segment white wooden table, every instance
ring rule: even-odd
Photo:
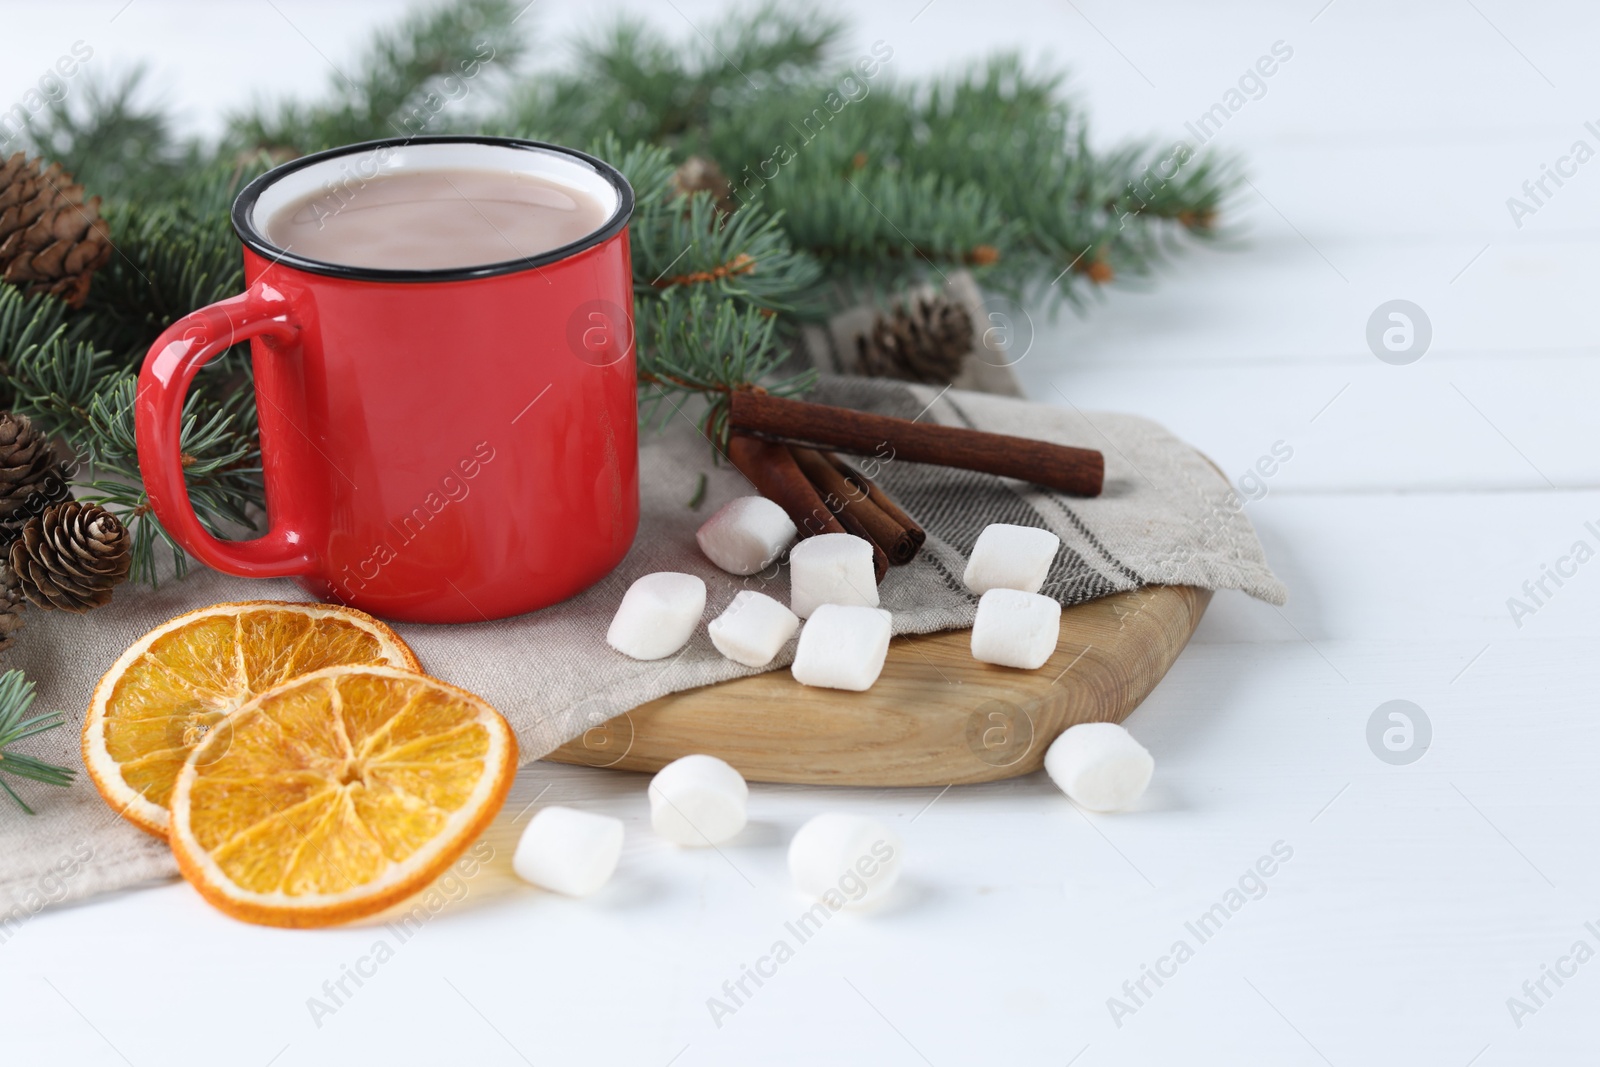
[[[1154,416],[1241,476],[1280,442],[1292,451],[1248,508],[1293,600],[1281,611],[1234,594],[1218,595],[1191,648],[1129,725],[1156,755],[1157,777],[1138,813],[1085,816],[1041,777],[940,792],[754,786],[751,829],[722,851],[680,852],[649,834],[642,778],[538,764],[526,770],[491,842],[496,858],[409,938],[381,926],[305,935],[247,927],[216,914],[181,883],[134,891],[39,915],[0,948],[4,1062],[94,1064],[550,1063],[705,1064],[1481,1064],[1592,1062],[1600,1040],[1600,785],[1599,561],[1581,566],[1518,625],[1506,604],[1581,541],[1600,549],[1600,459],[1593,293],[1600,284],[1600,161],[1583,166],[1517,227],[1505,201],[1594,131],[1596,8],[1489,0],[1200,5],[893,0],[862,16],[858,42],[890,41],[900,75],[928,72],[987,47],[1047,49],[1073,66],[1102,141],[1144,132],[1177,138],[1279,40],[1294,52],[1212,140],[1247,157],[1251,182],[1231,216],[1249,232],[1246,250],[1188,256],[1150,293],[1116,289],[1092,315],[1044,324],[1020,371],[1034,398]],[[146,57],[199,128],[252,94],[320,83],[389,4],[107,3],[0,4],[0,102],[8,102],[78,38],[106,68]],[[824,808],[874,813],[904,835],[910,871],[885,911],[836,917],[717,1025],[706,1003],[764,956],[803,907],[784,871],[787,837]],[[517,813],[537,797],[622,816],[630,830],[620,874],[599,897],[570,902],[523,887],[507,873]],[[1393,298],[1414,301],[1431,321],[1432,346],[1411,365],[1381,363],[1365,341],[1368,316]],[[1389,700],[1413,701],[1431,723],[1431,746],[1409,765],[1381,761],[1367,742],[1369,717]],[[714,19],[718,5],[678,0],[648,13],[675,36]],[[576,5],[544,0],[536,15],[552,34],[588,18]],[[1276,848],[1281,861],[1231,903],[1228,891]],[[1202,940],[1189,926],[1219,902],[1227,913]]]

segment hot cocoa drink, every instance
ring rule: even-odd
[[[380,269],[427,270],[476,266],[524,259],[564,247],[598,230],[607,220],[609,209],[586,193],[537,175],[481,169],[458,168],[409,171],[376,177],[357,187],[347,186],[306,196],[275,211],[265,224],[266,236],[275,244],[302,257],[340,265]]]

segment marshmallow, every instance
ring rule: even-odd
[[[1114,811],[1127,807],[1141,796],[1152,777],[1154,766],[1153,756],[1119,724],[1096,722],[1072,726],[1058,737],[1045,753],[1044,766],[1051,779],[1073,800],[1083,807],[1096,811]]]
[[[1055,650],[1059,636],[1061,607],[1055,599],[1038,594],[997,587],[983,593],[980,599],[971,635],[972,655],[979,661],[1010,667],[1033,670],[1043,666]]]
[[[973,593],[981,595],[994,588],[1007,588],[1036,594],[1044,582],[1060,543],[1059,536],[1044,529],[996,523],[986,526],[977,539],[962,580]]]
[[[530,821],[522,835],[513,858],[513,870],[523,880],[540,887],[572,896],[586,896],[596,891],[608,881],[617,866],[623,844],[624,828],[621,819],[553,805],[540,810]]]
[[[698,530],[696,538],[703,553],[718,567],[733,574],[746,575],[756,573],[778,558],[793,540],[797,531],[796,526],[781,506],[762,496],[748,496],[732,500],[717,511]]]
[[[795,680],[805,685],[865,692],[875,683],[884,665],[891,635],[891,613],[885,610],[869,607],[824,604],[817,607],[802,629],[791,671]]]
[[[715,647],[726,657],[744,665],[757,668],[765,667],[799,629],[800,621],[792,611],[769,596],[752,590],[743,590],[736,595],[725,611],[708,625],[708,632]]]
[[[638,660],[655,660],[674,654],[687,643],[704,610],[706,595],[705,583],[696,576],[673,572],[657,572],[640,577],[627,590],[608,629],[607,642],[618,651]]]
[[[790,551],[791,608],[797,616],[807,619],[820,604],[837,604],[875,608],[879,603],[872,544],[863,538],[841,533],[829,533],[806,538]]]
[[[648,788],[652,824],[656,832],[676,844],[688,846],[716,845],[736,835],[746,825],[747,784],[737,770],[719,758],[703,754],[692,754],[673,761],[655,775]]]
[[[813,817],[794,835],[788,853],[788,866],[796,888],[809,897],[821,899],[834,911],[843,907],[867,905],[885,896],[900,874],[903,850],[900,840],[886,825],[867,817],[840,813],[827,813]]]

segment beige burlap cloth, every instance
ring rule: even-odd
[[[992,521],[1047,527],[1064,542],[1043,591],[1068,605],[1141,585],[1173,583],[1238,590],[1277,604],[1286,598],[1228,482],[1198,452],[1148,420],[1119,414],[1091,414],[976,393],[858,379],[825,379],[811,398],[893,415],[1035,437],[1104,451],[1107,475],[1104,495],[1096,499],[1074,498],[985,475],[906,463],[886,463],[875,471],[878,482],[926,527],[930,536],[918,560],[890,572],[879,592],[899,634],[970,626],[977,601],[960,584],[964,561],[981,529]],[[644,664],[615,653],[603,640],[623,591],[640,575],[664,569],[698,574],[708,586],[707,619],[716,616],[746,582],[720,572],[700,554],[693,536],[699,524],[725,501],[752,491],[737,471],[713,463],[710,447],[686,419],[675,419],[662,433],[646,432],[641,452],[642,524],[630,555],[608,579],[563,604],[513,619],[484,624],[397,627],[429,672],[487,697],[514,725],[524,762],[538,758],[610,717],[664,694],[752,673],[717,653],[702,628],[679,657]],[[176,873],[167,847],[116,817],[82,775],[70,790],[18,783],[38,813],[30,817],[0,797],[0,943],[44,907]],[[23,668],[39,687],[35,710],[63,710],[70,726],[27,741],[27,752],[78,767],[78,730],[92,687],[112,661],[139,635],[172,616],[223,600],[307,599],[290,581],[238,579],[202,569],[155,589],[123,587],[109,606],[82,617],[34,611],[5,665]],[[766,591],[787,602],[787,574],[780,574]],[[708,489],[697,509],[688,507],[703,473]],[[788,665],[793,644],[772,666]]]

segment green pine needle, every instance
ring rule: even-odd
[[[708,485],[708,475],[703,471],[698,474],[696,486],[685,506],[690,510],[698,510],[705,498]]]
[[[35,685],[19,670],[12,669],[0,674],[0,776],[8,775],[58,787],[69,787],[76,776],[73,769],[50,764],[31,756],[10,751],[10,746],[22,740],[65,725],[65,718],[58,712],[27,717],[27,713],[35,698]],[[34,814],[33,810],[13,789],[4,777],[0,777],[0,787],[28,814]]]

